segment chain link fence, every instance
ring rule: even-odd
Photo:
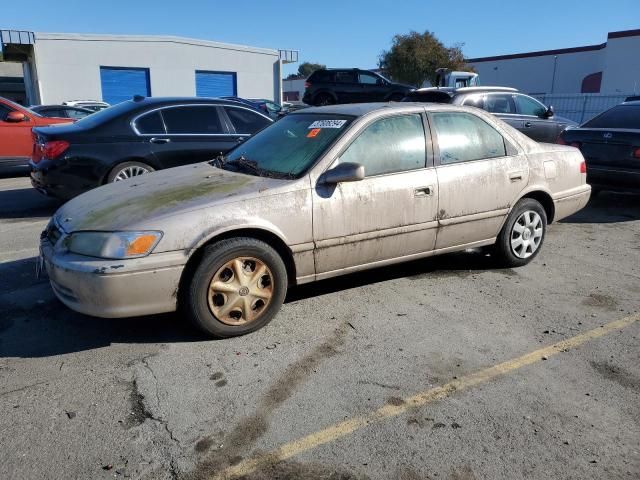
[[[546,105],[553,105],[555,111],[557,115],[571,119],[579,123],[586,122],[600,113],[612,107],[625,101],[625,99],[634,94],[599,94],[533,94],[532,97],[536,98]]]

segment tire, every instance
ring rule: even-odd
[[[201,260],[188,283],[183,305],[185,312],[194,324],[205,333],[216,338],[227,338],[246,334],[262,328],[272,320],[281,308],[287,291],[288,280],[286,267],[280,255],[269,245],[259,240],[245,237],[239,237],[219,241],[207,247]],[[260,275],[262,265],[267,269]],[[251,278],[252,273],[260,277]]]
[[[335,104],[335,101],[333,97],[327,93],[321,93],[316,96],[315,101],[315,103],[314,101],[315,106],[322,106],[331,105]]]
[[[509,215],[497,239],[493,252],[499,264],[506,268],[523,266],[532,261],[538,254],[543,244],[546,233],[547,221],[547,215],[541,204],[532,198],[524,198],[517,203]]]
[[[154,168],[144,163],[135,161],[130,161],[128,162],[124,162],[117,165],[112,169],[107,178],[107,183],[111,183],[127,179],[136,176],[156,171]]]

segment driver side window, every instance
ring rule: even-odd
[[[0,121],[6,121],[7,116],[12,110],[1,104],[0,105]]]
[[[362,84],[375,85],[378,83],[378,79],[379,78],[374,75],[366,73],[359,73],[359,82]]]
[[[396,172],[408,171],[425,167],[426,157],[426,148],[425,135],[422,118],[419,114],[413,114],[381,119],[366,127],[339,158],[339,163],[352,162],[359,163],[364,166],[366,177]]]
[[[516,95],[516,102],[518,110],[521,115],[527,115],[539,117],[543,116],[546,111],[546,107],[540,103],[533,99],[522,95]]]

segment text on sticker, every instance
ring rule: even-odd
[[[311,129],[322,128],[333,128],[338,129],[343,127],[347,120],[316,120],[307,128]]]

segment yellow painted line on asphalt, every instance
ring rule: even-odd
[[[217,474],[213,479],[227,479],[249,474],[274,462],[285,460],[341,438],[367,426],[391,417],[397,416],[410,410],[447,397],[455,392],[462,391],[522,368],[542,361],[561,352],[568,351],[588,342],[629,326],[640,320],[640,314],[635,314],[588,331],[570,338],[474,373],[461,377],[442,386],[433,388],[404,399],[404,403],[399,405],[386,405],[368,414],[355,417],[338,423],[304,437],[285,444],[269,453],[248,459]]]

